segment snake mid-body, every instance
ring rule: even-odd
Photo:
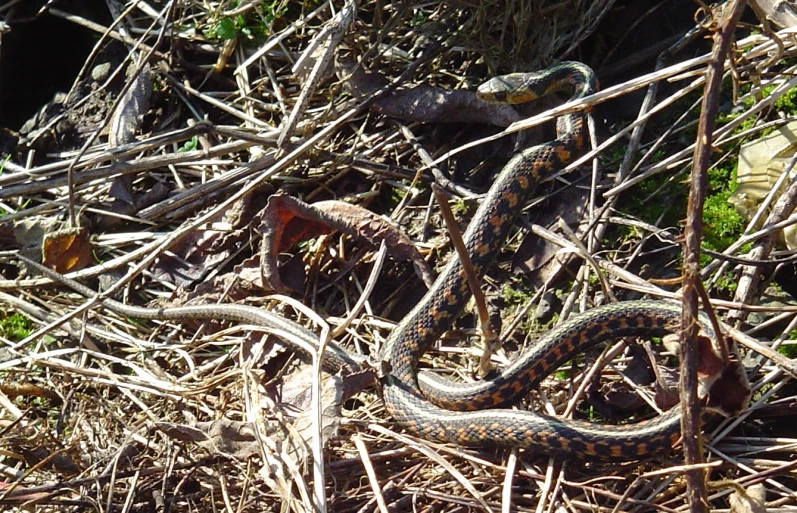
[[[490,445],[535,448],[547,453],[560,453],[573,456],[623,460],[640,458],[673,447],[679,436],[679,415],[677,409],[648,421],[619,426],[560,419],[531,412],[490,408],[511,404],[584,347],[618,336],[642,335],[659,336],[678,327],[679,308],[665,303],[647,301],[623,303],[599,308],[554,330],[496,379],[469,386],[423,377],[419,383],[416,367],[421,357],[462,311],[469,296],[469,287],[458,258],[452,258],[430,290],[394,330],[384,346],[382,358],[390,363],[390,371],[382,381],[384,401],[388,412],[396,422],[423,437],[466,446]],[[586,137],[586,124],[583,114],[573,112],[557,119],[557,139],[522,151],[515,155],[498,175],[467,229],[463,238],[477,275],[482,276],[494,258],[519,213],[539,182],[564,167],[583,151]],[[573,100],[593,93],[597,87],[593,72],[583,64],[571,62],[558,65],[541,72],[497,77],[480,88],[480,96],[489,100],[519,103],[562,90],[571,92]]]

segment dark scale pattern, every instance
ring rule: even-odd
[[[381,356],[391,364],[391,371],[383,381],[383,394],[387,410],[398,424],[424,437],[466,446],[494,445],[533,448],[551,454],[621,460],[634,459],[671,448],[678,438],[680,418],[677,408],[652,420],[630,425],[608,426],[573,420],[565,420],[531,412],[511,410],[483,410],[513,404],[547,375],[586,347],[617,337],[635,335],[660,336],[679,324],[679,307],[661,302],[639,301],[599,307],[552,330],[496,379],[471,385],[459,385],[425,375],[419,381],[414,370],[420,358],[461,312],[470,294],[458,258],[452,258],[424,298],[396,327],[387,341]],[[513,222],[541,179],[564,167],[583,151],[585,137],[585,121],[582,114],[569,114],[557,120],[558,138],[554,141],[518,152],[501,171],[464,234],[465,245],[479,277],[491,265]],[[479,95],[483,100],[521,103],[560,90],[571,90],[574,100],[597,90],[593,72],[581,63],[563,63],[538,73],[505,75],[494,79],[479,88]],[[708,321],[700,320],[706,330],[712,332]]]

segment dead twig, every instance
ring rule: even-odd
[[[732,40],[734,30],[746,3],[744,0],[734,0],[727,4],[715,35],[711,58],[707,67],[705,92],[702,105],[692,171],[684,237],[685,241],[683,271],[684,276],[682,330],[680,338],[681,375],[680,379],[684,460],[687,466],[700,465],[703,460],[702,445],[700,439],[701,421],[697,390],[698,384],[697,376],[698,354],[697,339],[699,328],[697,320],[699,296],[699,260],[703,226],[702,214],[707,184],[707,170],[711,162],[712,140],[719,101],[718,97],[726,59]],[[691,468],[686,471],[688,502],[691,511],[696,513],[709,510],[705,485],[705,472],[700,468]]]
[[[459,258],[474,300],[478,314],[480,329],[482,337],[483,350],[479,366],[480,370],[484,375],[489,369],[489,361],[492,354],[497,337],[492,327],[489,314],[479,278],[473,266],[455,218],[447,202],[447,198],[438,185],[433,184],[432,189],[437,200],[441,215],[445,221],[450,238]]]

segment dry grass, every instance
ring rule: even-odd
[[[276,188],[308,202],[336,198],[365,206],[399,223],[434,265],[449,252],[428,188],[434,170],[461,186],[483,187],[496,164],[486,157],[480,128],[391,119],[369,109],[369,103],[391,95],[384,82],[401,89],[418,84],[469,90],[496,70],[537,68],[576,45],[612,2],[554,2],[540,14],[542,2],[489,2],[476,7],[457,2],[362,4],[355,19],[333,18],[328,4],[307,6],[303,17],[295,1],[269,26],[263,10],[196,3],[165,13],[177,30],[169,35],[151,13],[136,10],[130,37],[116,31],[104,37],[141,42],[140,51],[152,55],[156,90],[145,124],[150,130],[130,144],[112,150],[97,136],[82,149],[40,156],[33,167],[11,160],[0,177],[5,226],[37,225],[67,212],[67,205],[93,221],[91,248],[101,262],[78,273],[81,277],[125,276],[116,286],[132,304],[158,298],[242,301],[267,308],[323,333],[340,328],[334,341],[359,353],[374,355],[393,325],[383,319],[401,317],[423,286],[408,264],[391,258],[377,266],[373,247],[337,234],[290,250],[303,261],[285,264],[282,275],[302,284],[298,305],[282,296],[257,298],[258,211]],[[293,385],[296,364],[275,341],[249,326],[141,321],[118,317],[42,278],[12,278],[14,248],[0,253],[8,280],[0,281],[0,302],[30,318],[36,332],[20,341],[3,338],[0,348],[0,480],[11,485],[0,490],[6,511],[252,511],[455,511],[676,511],[686,508],[678,452],[664,459],[615,465],[556,461],[538,453],[466,449],[419,440],[393,427],[373,387],[346,402],[337,435],[324,446],[321,466],[319,427],[294,427],[292,408],[280,405],[275,380],[282,375]],[[562,179],[540,189],[554,199],[569,191],[567,179],[583,186],[565,211],[581,211],[581,218],[567,219],[580,241],[575,245],[560,224],[521,230],[509,243],[513,252],[527,230],[550,241],[560,257],[542,269],[543,283],[562,292],[561,317],[595,303],[597,296],[678,298],[678,283],[657,281],[675,276],[680,250],[672,235],[682,214],[673,187],[689,170],[694,122],[707,56],[700,56],[611,87],[579,103],[551,109],[521,125],[536,125],[568,109],[597,105],[641,88],[664,86],[649,110],[605,139],[579,163],[593,162],[604,178],[580,177],[569,166]],[[795,306],[761,307],[778,315],[777,327],[751,331],[760,340],[741,339],[755,399],[748,410],[705,431],[712,509],[726,509],[733,488],[763,483],[769,506],[797,510],[793,457],[795,439],[765,415],[792,414],[794,364],[771,349],[791,341]],[[750,138],[766,123],[774,101],[794,86],[794,31],[779,34],[780,50],[771,38],[757,34],[739,42],[740,79],[754,80],[745,107],[716,131],[719,163],[735,154],[740,124],[761,118],[743,133]],[[119,172],[135,173],[135,192],[146,193],[161,181],[174,191],[133,215],[146,221],[98,228],[97,221],[122,216],[109,201],[110,184]],[[337,78],[314,66],[325,52],[331,58],[349,54],[385,79],[363,97],[348,92],[345,71]],[[530,403],[536,408],[573,409],[579,379],[550,379]],[[240,31],[236,44],[202,37],[202,31],[240,15],[250,27],[268,26],[272,31],[255,45]],[[737,264],[716,259],[703,268],[717,308],[734,310],[737,299],[722,285]],[[469,379],[474,359],[448,339],[426,361]],[[504,323],[511,344],[523,345],[525,334],[510,335],[517,324],[527,325],[541,294],[520,294]],[[304,69],[306,80],[298,82],[290,68],[324,27],[332,30]],[[165,255],[172,255],[203,283],[188,293],[172,281],[178,274]],[[648,194],[647,204],[664,205],[657,226],[626,206]],[[733,256],[772,231],[750,227],[724,252]],[[232,430],[207,441],[210,420],[237,421]],[[371,274],[378,277],[372,296],[352,315]],[[493,297],[510,274],[500,269],[486,284]],[[300,103],[292,138],[280,130]],[[455,199],[460,216],[472,211],[472,200]],[[282,425],[288,436],[268,438],[272,424]],[[227,51],[223,74],[210,70]],[[616,382],[624,361],[605,373]],[[605,276],[606,291],[595,285],[595,271]],[[661,177],[659,189],[638,186]],[[314,402],[289,400],[308,409]],[[552,25],[534,23],[543,15]]]

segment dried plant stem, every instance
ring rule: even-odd
[[[697,321],[700,273],[699,268],[700,244],[702,237],[702,215],[707,185],[707,170],[711,162],[712,142],[724,66],[735,28],[745,5],[745,0],[735,0],[725,7],[724,15],[715,34],[712,54],[707,67],[705,92],[701,110],[691,178],[685,231],[683,309],[680,343],[680,353],[682,370],[680,379],[682,414],[682,428],[685,464],[690,467],[686,472],[687,498],[690,510],[695,513],[709,510],[705,485],[705,470],[691,466],[701,464],[703,459],[700,437],[701,421],[697,390],[697,367],[699,357],[697,343],[699,325]]]
[[[480,286],[480,280],[476,273],[456,222],[445,195],[437,185],[433,183],[432,188],[439,206],[441,214],[445,222],[450,238],[460,260],[474,298],[478,315],[483,344],[485,348],[480,364],[480,368],[483,372],[488,364],[493,345],[497,337],[491,325],[485,298]]]

